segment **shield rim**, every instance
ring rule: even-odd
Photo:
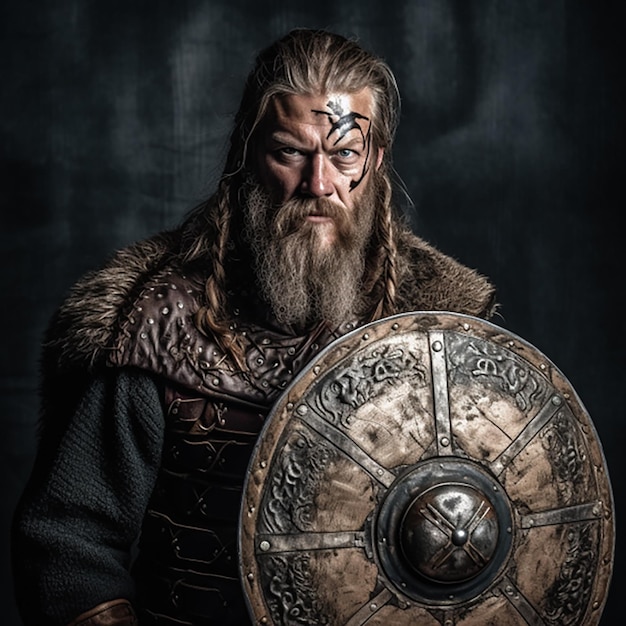
[[[274,422],[290,419],[280,415],[291,411],[298,398],[303,397],[316,382],[316,370],[322,362],[330,368],[358,350],[358,346],[378,340],[390,333],[379,332],[383,327],[397,333],[409,330],[451,330],[468,332],[478,327],[481,337],[506,348],[541,371],[550,383],[565,399],[574,417],[581,426],[586,437],[595,443],[590,449],[594,456],[590,461],[602,475],[607,498],[602,500],[605,519],[611,522],[602,524],[601,548],[591,596],[583,618],[593,611],[595,621],[588,624],[597,624],[605,607],[613,571],[616,538],[615,529],[615,506],[613,490],[604,451],[594,422],[578,394],[562,370],[538,348],[520,336],[488,320],[457,312],[428,310],[406,312],[379,319],[357,327],[329,343],[300,371],[277,399],[268,414],[252,451],[244,482],[240,507],[237,544],[239,559],[239,574],[249,615],[254,623],[266,626],[273,624],[264,596],[259,587],[254,548],[254,534],[246,538],[246,527],[255,527],[258,511],[250,508],[248,493],[263,482],[257,479],[268,467],[267,460],[273,458],[283,430],[282,425],[276,438],[267,437],[267,432],[274,428]],[[266,461],[257,459],[266,447],[271,451]],[[312,374],[312,380],[301,389],[303,382]],[[255,608],[255,603],[262,607],[262,617]],[[255,563],[254,572],[250,566],[250,562]],[[334,354],[333,359],[325,363]]]

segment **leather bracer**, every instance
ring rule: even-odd
[[[127,600],[121,599],[117,599],[100,604],[88,611],[80,615],[67,626],[137,626],[138,622],[134,611],[131,605]]]

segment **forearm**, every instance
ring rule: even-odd
[[[95,381],[87,392],[56,449],[51,453],[42,441],[41,457],[47,460],[46,466],[39,466],[31,478],[15,516],[12,548],[16,597],[25,625],[66,625],[82,614],[85,625],[134,623],[111,619],[129,619],[128,608],[133,596],[133,583],[128,570],[131,547],[137,536],[159,464],[162,441],[162,415],[155,384],[144,377],[125,374]],[[104,605],[104,611],[89,613]]]

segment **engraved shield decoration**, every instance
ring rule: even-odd
[[[592,421],[569,382],[551,361],[530,344],[489,322],[456,313],[417,312],[379,320],[335,341],[294,381],[274,407],[252,455],[243,495],[239,533],[240,570],[249,611],[255,625],[379,626],[413,624],[424,626],[592,626],[599,622],[609,586],[614,552],[614,507],[605,458]]]

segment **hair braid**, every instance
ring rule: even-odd
[[[379,193],[380,199],[380,209],[378,226],[380,275],[378,279],[379,287],[376,291],[380,296],[372,314],[372,321],[391,315],[396,312],[397,269],[396,264],[397,255],[396,234],[396,220],[394,216],[392,204],[392,189],[389,176],[380,176],[381,181]]]
[[[212,210],[206,216],[208,223],[207,231],[212,235],[210,240],[205,239],[204,255],[209,259],[211,270],[204,286],[204,293],[207,303],[196,312],[195,321],[199,329],[206,334],[212,335],[224,352],[230,354],[241,368],[243,352],[238,335],[231,321],[227,307],[226,285],[227,281],[226,268],[227,255],[229,251],[232,220],[232,204],[230,196],[230,181],[224,177],[220,182]]]

